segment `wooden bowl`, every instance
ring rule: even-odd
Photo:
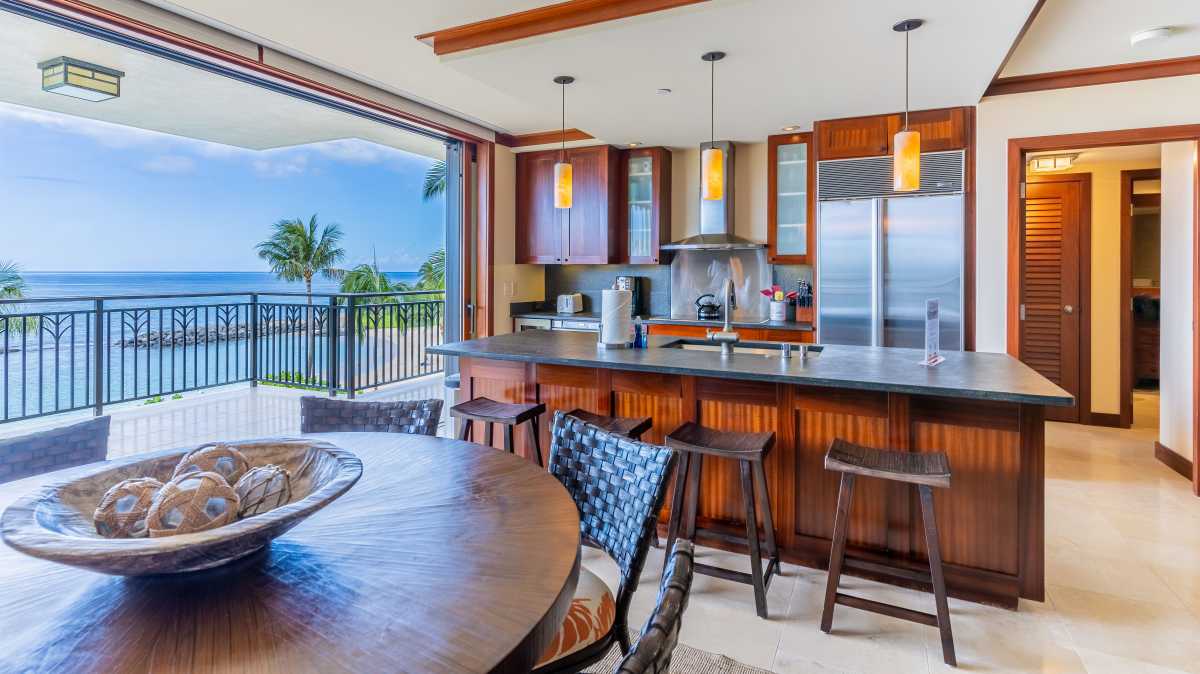
[[[186,450],[169,450],[90,465],[66,471],[62,480],[49,484],[11,504],[4,512],[0,522],[4,542],[15,549],[32,556],[108,574],[131,576],[188,572],[214,567],[234,560],[258,550],[349,490],[362,475],[362,463],[353,453],[322,441],[302,439],[270,439],[229,443],[243,453],[253,466],[275,463],[289,470],[292,476],[292,500],[279,508],[206,531],[158,538],[106,539],[95,533],[93,511],[108,488],[127,478],[150,476],[166,482]]]

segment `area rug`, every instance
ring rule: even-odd
[[[738,662],[723,655],[711,653],[679,643],[675,650],[672,659],[671,672],[678,674],[774,674],[768,670],[761,669]],[[603,661],[589,668],[586,674],[610,674],[621,658],[620,647],[614,646],[608,653]],[[636,642],[638,634],[631,632],[631,641]]]

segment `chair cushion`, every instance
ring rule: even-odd
[[[595,643],[609,633],[615,620],[615,602],[613,594],[603,580],[585,568],[581,568],[578,583],[567,614],[552,643],[539,660],[538,667],[571,654]]]

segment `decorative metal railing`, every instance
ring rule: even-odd
[[[100,415],[105,405],[158,398],[239,382],[264,383],[346,394],[443,371],[442,357],[425,352],[427,347],[442,343],[445,305],[443,290],[352,294],[257,293],[189,294],[0,300],[0,423],[90,408]]]

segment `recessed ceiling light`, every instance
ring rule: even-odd
[[[794,126],[788,126],[782,127],[782,131],[787,132],[792,132],[796,131],[801,127],[797,126],[792,125]]]
[[[668,88],[660,88],[655,92],[659,95],[668,95],[672,93],[672,89]]]
[[[1157,27],[1139,31],[1132,34],[1130,38],[1131,47],[1143,42],[1162,39],[1169,37],[1172,32],[1172,27],[1168,26]]]
[[[643,143],[639,141],[634,141],[636,142],[631,142],[627,145],[632,148],[633,148],[641,146]]]

